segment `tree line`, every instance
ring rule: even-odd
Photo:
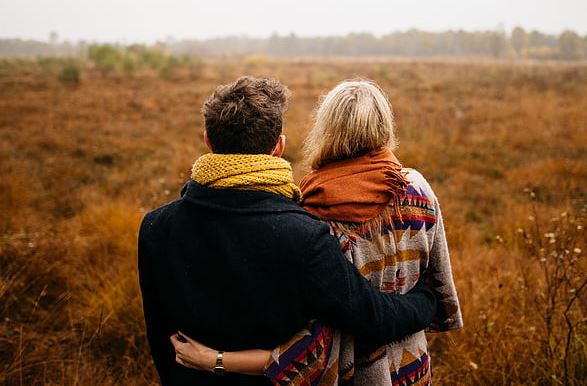
[[[284,35],[275,34],[267,38],[229,37],[201,40],[180,40],[168,39],[148,47],[173,55],[184,56],[218,57],[260,54],[276,57],[471,57],[518,59],[559,60],[576,60],[587,58],[587,35],[582,36],[571,30],[565,31],[557,35],[544,33],[537,31],[527,31],[520,27],[516,27],[509,33],[503,30],[470,32],[461,30],[441,32],[429,32],[415,29],[378,36],[367,33],[354,33],[343,36],[311,37],[301,37],[294,34]],[[86,42],[60,42],[53,32],[48,42],[16,39],[0,39],[0,57],[69,56],[87,57],[96,45]],[[122,48],[130,47],[117,44],[111,46]]]

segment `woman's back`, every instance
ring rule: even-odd
[[[460,328],[462,321],[456,292],[453,282],[448,250],[438,201],[429,184],[420,173],[412,169],[405,169],[409,185],[400,200],[400,216],[390,207],[374,219],[360,224],[329,221],[332,233],[339,241],[347,257],[372,284],[381,291],[405,293],[414,286],[422,274],[438,295],[439,301],[437,315],[429,330],[436,332]],[[414,384],[428,384],[430,376],[426,335],[421,331],[400,341],[364,354],[359,342],[353,346],[351,337],[342,337],[340,358],[347,358],[348,363],[339,363],[343,377],[354,369],[354,383],[371,385]],[[354,366],[349,365],[354,357]],[[347,352],[353,348],[353,353]]]
[[[405,293],[421,278],[437,293],[438,305],[435,319],[429,331],[444,331],[461,327],[462,320],[453,279],[440,208],[435,194],[423,176],[413,169],[403,169],[393,152],[398,143],[394,130],[395,126],[392,109],[388,99],[376,84],[366,81],[344,81],[328,92],[317,109],[314,124],[305,142],[306,161],[314,170],[302,179],[300,186],[304,196],[302,207],[329,223],[332,233],[338,240],[346,256],[373,285],[381,291]],[[427,384],[431,381],[427,344],[424,330],[406,337],[400,341],[378,348],[363,346],[351,336],[323,327],[320,333],[303,333],[308,338],[305,344],[316,346],[324,336],[332,336],[332,345],[321,351],[322,361],[328,361],[324,369],[309,363],[316,363],[314,353],[306,356],[302,341],[295,339],[273,352],[274,363],[269,365],[268,374],[278,381],[286,380],[292,384],[304,384],[309,366],[322,373],[320,385],[334,385],[347,381],[363,385]],[[290,366],[286,359],[290,346],[299,349],[295,364]],[[280,369],[285,376],[279,379]]]
[[[403,169],[402,174],[406,174],[408,184],[398,200],[398,211],[392,202],[373,219],[363,222],[326,221],[346,256],[373,285],[381,291],[405,293],[413,287],[422,275],[439,299],[435,318],[428,331],[437,332],[460,328],[463,324],[453,279],[441,212],[436,196],[428,183],[420,173],[412,169]],[[307,329],[273,352],[273,361],[268,364],[267,375],[276,384],[304,384],[310,374],[320,380],[319,385],[329,386],[339,384],[370,385],[430,385],[430,366],[427,341],[424,331],[420,331],[401,340],[381,347],[363,347],[359,341],[355,342],[352,336],[314,322]],[[328,213],[335,217],[337,208]],[[325,347],[316,352],[315,347]]]

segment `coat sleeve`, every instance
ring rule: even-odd
[[[399,340],[408,335],[424,329],[431,323],[436,309],[436,298],[431,290],[422,282],[418,282],[414,288],[405,295],[382,293],[375,289],[344,256],[336,239],[330,235],[328,225],[320,224],[314,232],[308,247],[309,251],[303,264],[303,288],[305,299],[309,303],[311,311],[320,321],[342,329],[366,344],[380,345]]]
[[[437,311],[429,328],[428,331],[433,332],[441,332],[461,328],[463,323],[460,306],[453,278],[449,252],[440,206],[436,197],[434,202],[436,217],[435,231],[432,242],[429,259],[429,264],[425,276],[425,280],[433,291],[437,299],[438,304]]]
[[[286,342],[277,347],[272,351],[270,359],[265,366],[265,376],[275,385],[280,385],[292,379],[304,380],[310,384],[316,379],[321,377],[328,372],[338,372],[338,360],[330,360],[333,356],[338,357],[339,335],[333,328],[324,325],[318,321],[312,320],[300,331],[293,336]]]
[[[149,248],[147,241],[148,237],[148,232],[151,222],[146,216],[140,227],[138,242],[138,264],[139,280],[143,303],[143,307],[147,336],[153,359],[163,385],[168,384],[171,368],[174,362],[175,353],[169,340],[170,333],[164,318],[164,313],[161,304],[154,277],[153,258],[152,252]]]

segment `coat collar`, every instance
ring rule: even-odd
[[[190,179],[184,186],[181,191],[181,195],[184,200],[195,205],[225,212],[228,212],[244,214],[248,213],[252,214],[281,213],[298,213],[303,214],[318,220],[318,218],[305,210],[292,201],[281,196],[269,192],[245,190],[227,189],[213,189],[200,184]]]

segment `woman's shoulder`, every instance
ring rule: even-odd
[[[436,201],[437,197],[428,181],[420,172],[415,169],[411,168],[402,168],[402,172],[406,173],[406,177],[409,182],[408,189],[407,188],[408,194],[416,194],[427,198],[431,201]]]

